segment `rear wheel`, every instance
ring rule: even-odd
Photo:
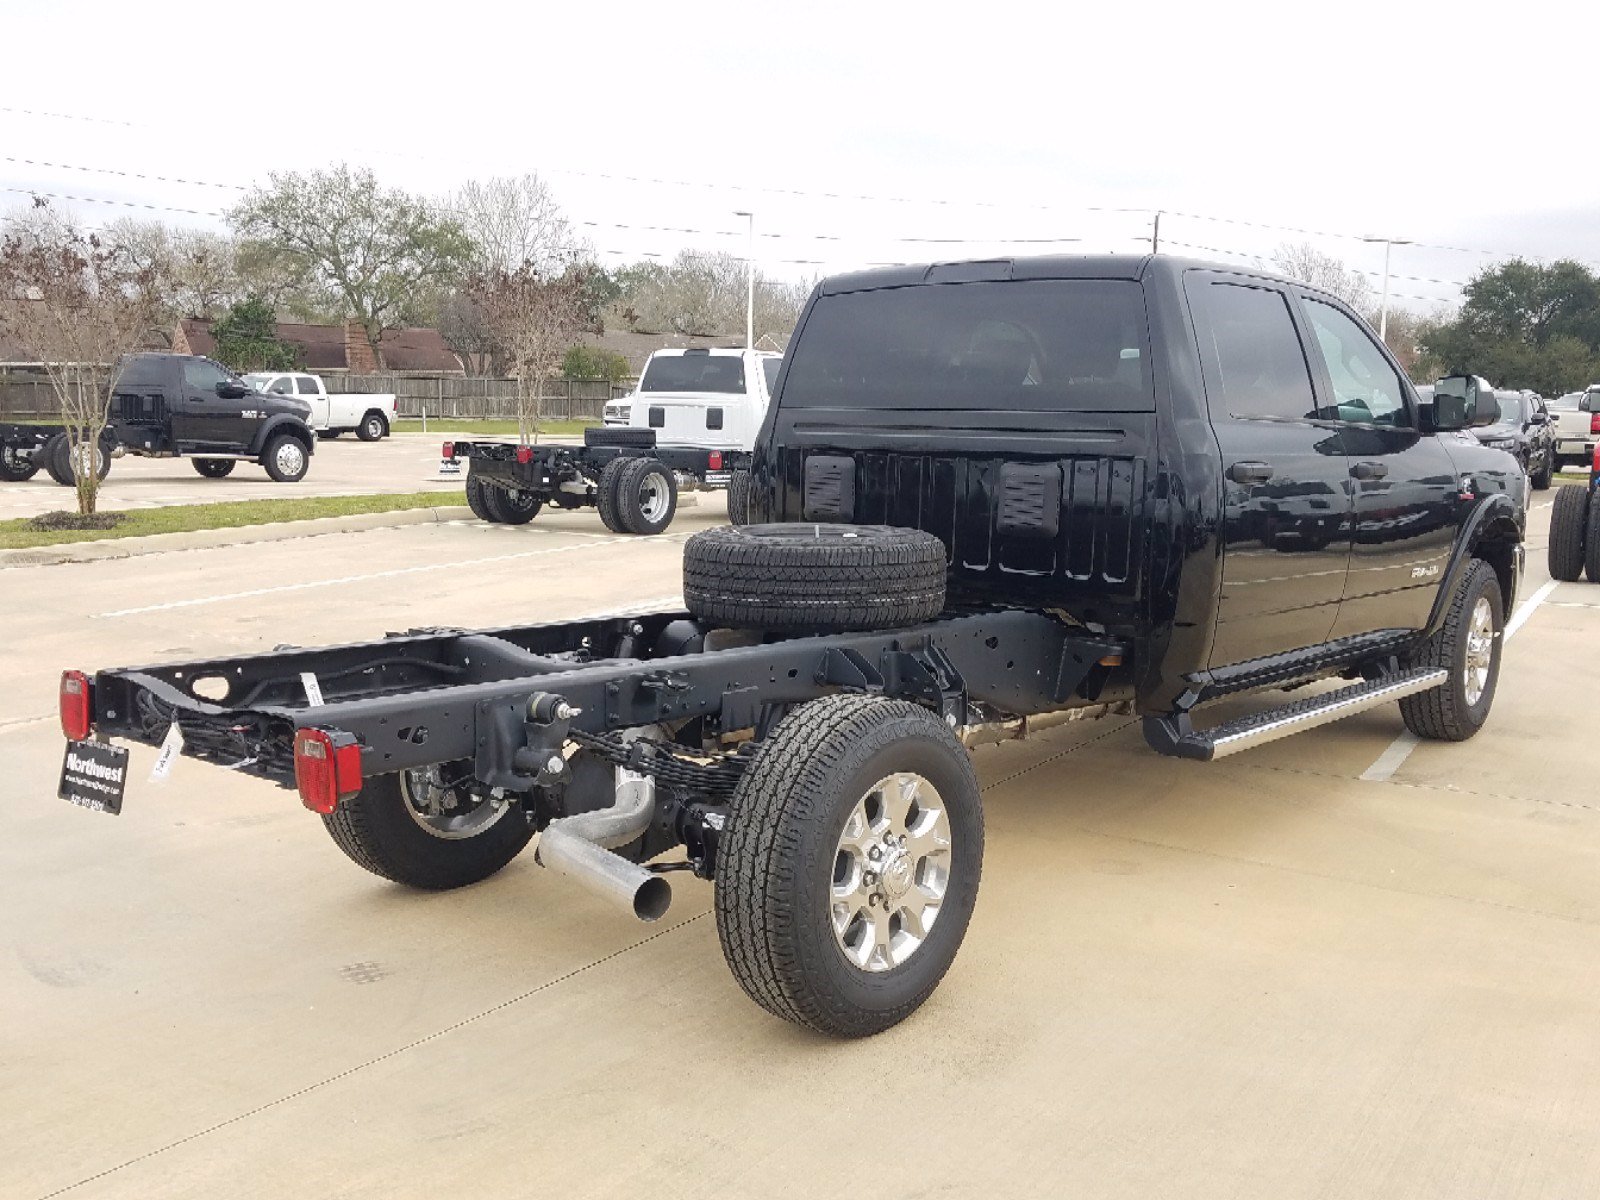
[[[469,475],[465,488],[468,507],[480,520],[491,523],[499,523],[499,518],[488,502],[488,494],[491,489],[477,476]]]
[[[632,460],[619,479],[617,487],[617,514],[627,532],[639,535],[653,535],[666,531],[674,517],[677,503],[677,485],[673,472],[659,461],[641,458]]]
[[[1553,504],[1547,551],[1547,566],[1552,579],[1568,582],[1576,581],[1584,571],[1586,559],[1585,549],[1591,504],[1588,486],[1568,486],[1559,489]]]
[[[278,434],[270,440],[262,453],[261,462],[270,478],[279,483],[297,482],[304,478],[309,468],[309,452],[305,444],[290,434]]]
[[[22,482],[31,479],[41,467],[34,456],[25,454],[12,447],[0,447],[0,480],[7,482]]]
[[[484,491],[483,502],[499,524],[525,525],[536,516],[542,507],[542,501],[532,492],[488,486]]]
[[[750,518],[751,477],[749,471],[735,470],[730,476],[727,492],[727,506],[730,523],[736,526],[748,525]]]
[[[975,905],[982,865],[983,825],[979,788],[968,755],[938,716],[907,702],[857,695],[835,695],[798,707],[762,745],[741,779],[716,853],[715,906],[719,937],[728,966],[749,996],[774,1015],[836,1037],[874,1035],[906,1018],[929,997],[953,962]]]
[[[1441,629],[1412,656],[1410,666],[1443,668],[1449,672],[1448,680],[1434,689],[1401,699],[1400,708],[1407,729],[1420,738],[1461,742],[1474,735],[1486,723],[1497,685],[1503,639],[1504,615],[1499,582],[1494,570],[1482,560],[1474,560],[1459,586]]]
[[[475,797],[458,782],[466,765],[434,766],[370,779],[355,798],[343,802],[322,821],[337,846],[360,867],[394,882],[429,890],[446,890],[482,881],[503,868],[528,844],[533,832],[521,811],[513,806]]]
[[[620,485],[623,474],[634,460],[618,457],[607,463],[601,471],[596,487],[596,502],[600,518],[607,529],[615,533],[625,533],[630,532],[623,523],[620,512]]]
[[[76,486],[77,477],[92,469],[98,478],[103,480],[110,470],[110,456],[104,445],[98,443],[91,447],[86,445],[73,446],[65,435],[59,435],[51,441],[54,445],[52,478],[64,486]]]
[[[1590,583],[1600,583],[1600,504],[1595,504],[1591,499],[1586,527],[1585,544],[1585,573]]]
[[[366,413],[356,431],[359,439],[365,441],[376,441],[384,437],[388,432],[388,424],[382,413],[375,411]]]
[[[195,458],[190,460],[193,467],[197,473],[206,478],[213,479],[220,479],[229,476],[236,466],[236,460],[208,458]]]
[[[70,487],[75,485],[69,470],[63,473],[66,465],[67,441],[65,434],[54,434],[35,453],[35,460],[41,462],[45,471],[54,482],[61,486]]]

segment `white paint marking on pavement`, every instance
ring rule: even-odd
[[[181,600],[95,614],[96,618],[114,618],[226,602],[253,597],[390,578],[441,570],[449,570],[589,549],[610,544],[639,543],[643,540],[629,535],[602,540],[471,559],[446,561],[365,574],[274,586],[226,594]],[[690,534],[658,535],[648,542],[684,541]]]
[[[1421,741],[1408,731],[1398,736],[1360,777],[1364,782],[1388,782]],[[1559,581],[1551,580],[1544,584],[1517,609],[1503,631],[1503,642],[1509,640],[1558,586]]]

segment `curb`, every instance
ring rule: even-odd
[[[0,568],[112,560],[159,553],[277,541],[328,534],[441,522],[471,518],[471,510],[465,506],[447,506],[309,519],[268,524],[87,541],[21,549],[0,550]]]

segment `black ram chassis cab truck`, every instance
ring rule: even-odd
[[[747,477],[751,456],[736,451],[680,446],[658,446],[653,429],[587,428],[583,447],[455,440],[442,444],[442,459],[447,463],[470,462],[466,490],[468,505],[478,518],[491,523],[527,524],[549,503],[564,509],[595,507],[608,531],[624,534],[651,535],[666,531],[676,514],[680,481],[703,487],[728,487],[737,472]],[[730,511],[737,521],[742,511],[730,503]]]
[[[749,996],[775,1015],[836,1036],[864,1036],[894,1025],[924,1002],[953,962],[977,897],[985,829],[969,748],[1087,716],[1138,715],[1154,751],[1203,763],[1392,700],[1417,736],[1461,741],[1483,727],[1495,695],[1504,623],[1522,572],[1526,477],[1510,456],[1481,446],[1470,431],[1497,418],[1495,396],[1466,377],[1443,380],[1425,404],[1379,339],[1337,298],[1268,275],[1160,257],[1059,257],[899,268],[827,279],[812,294],[791,344],[753,457],[752,525],[704,530],[685,543],[683,611],[488,629],[423,629],[351,645],[63,676],[60,714],[69,743],[62,795],[93,808],[120,810],[128,741],[167,748],[296,789],[342,851],[363,868],[412,888],[459,888],[498,872],[538,835],[536,860],[649,921],[667,910],[673,870],[711,881],[724,958]],[[1205,721],[1207,702],[1247,691],[1266,693],[1257,712],[1218,724]]]
[[[230,474],[239,460],[260,464],[275,482],[297,482],[307,474],[316,439],[307,422],[311,406],[294,398],[257,392],[226,367],[204,357],[165,353],[139,353],[121,359],[105,428],[97,447],[95,468],[103,479],[113,457],[126,453],[144,457],[188,457],[201,477],[220,479]],[[0,425],[0,480],[23,482],[42,469],[59,485],[74,486],[76,470],[66,429],[59,425]]]

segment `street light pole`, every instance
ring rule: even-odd
[[[754,302],[754,219],[753,212],[737,212],[733,215],[747,217],[747,350],[753,350]]]
[[[1391,254],[1393,246],[1413,244],[1408,240],[1366,236],[1362,240],[1369,243],[1384,243],[1385,252],[1380,309],[1380,339],[1387,343],[1386,333]]]

